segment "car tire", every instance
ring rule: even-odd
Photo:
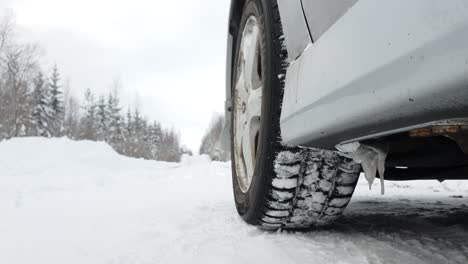
[[[283,41],[283,33],[277,4],[275,0],[246,0],[243,10],[235,43],[232,93],[233,103],[231,123],[232,178],[235,202],[238,213],[248,223],[268,229],[308,229],[312,227],[330,224],[341,215],[350,200],[355,188],[360,171],[360,165],[334,151],[309,148],[287,147],[281,141],[280,120],[284,83],[287,65],[287,53]],[[256,101],[251,98],[254,93],[261,94],[260,106],[251,103]],[[258,116],[248,113],[257,111]],[[261,86],[254,88],[254,83]],[[256,106],[261,110],[253,110]],[[256,50],[252,51],[254,45]],[[253,41],[254,36],[257,40]]]

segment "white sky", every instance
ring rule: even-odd
[[[222,113],[224,102],[225,52],[227,23],[229,0],[40,0],[0,0],[0,8],[13,10],[22,33],[28,40],[39,43],[45,50],[45,63],[50,67],[54,62],[58,65],[63,77],[69,80],[73,93],[81,98],[84,90],[89,88],[98,93],[107,93],[115,79],[121,79],[123,104],[134,105],[138,103],[144,115],[151,119],[159,120],[166,127],[174,126],[181,132],[183,144],[197,151],[200,140],[214,112]]]

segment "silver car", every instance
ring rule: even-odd
[[[468,179],[468,0],[391,0],[232,0],[229,25],[227,61],[226,130],[230,131],[235,202],[239,213],[246,222],[269,229],[301,229],[330,224],[341,215],[351,198],[359,176],[362,171],[370,184],[378,177],[384,193],[384,180],[445,179]]]

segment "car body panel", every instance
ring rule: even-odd
[[[282,22],[284,36],[288,53],[288,60],[292,61],[296,59],[301,55],[308,45],[312,44],[312,40],[310,36],[308,28],[304,15],[301,3],[301,0],[278,0],[278,6],[280,10],[280,14]]]
[[[302,0],[303,9],[308,25],[310,33],[314,41],[319,39],[342,15],[346,13],[347,10],[355,4],[359,0]]]
[[[360,0],[312,45],[290,64],[287,72],[281,126],[283,140],[288,144],[310,146],[331,149],[337,144],[387,134],[436,121],[464,117],[468,115],[468,2],[463,0],[440,1],[436,0],[398,0],[388,1]]]
[[[231,124],[232,98],[232,55],[233,57],[232,51],[234,43],[233,44],[234,39],[231,33],[228,33],[227,43],[226,62],[226,78],[225,82],[226,94],[224,116],[225,114],[225,121],[222,132],[220,138],[220,144],[222,148],[226,150],[230,149]]]

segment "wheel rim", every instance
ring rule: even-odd
[[[237,67],[237,79],[235,87],[234,130],[234,149],[236,173],[240,189],[244,193],[249,190],[252,180],[256,163],[256,156],[260,127],[262,99],[262,71],[261,58],[260,29],[256,17],[250,16],[246,23],[242,35],[239,51]]]

